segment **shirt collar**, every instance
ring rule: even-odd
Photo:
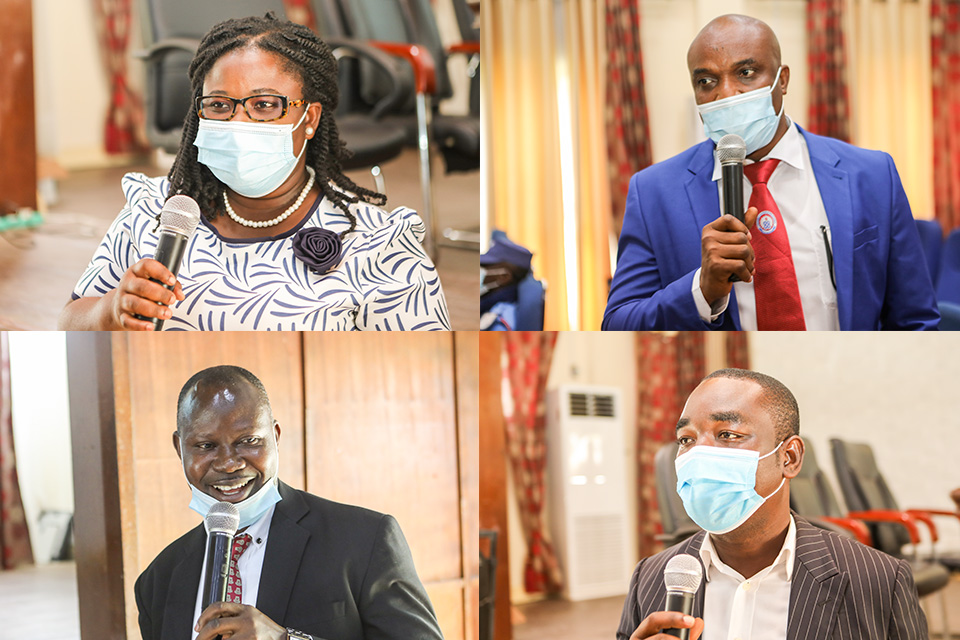
[[[807,164],[805,159],[803,139],[798,128],[788,116],[788,128],[784,135],[774,148],[761,160],[772,159],[779,159],[783,162],[801,171],[805,170]],[[721,176],[721,166],[714,153],[714,168],[712,178],[713,182],[719,180]],[[752,164],[753,160],[745,159],[744,164]]]
[[[245,533],[250,535],[253,542],[266,537],[276,506],[277,505],[272,505],[268,511],[255,522],[247,527],[242,533]]]
[[[773,563],[768,567],[758,572],[758,576],[763,577],[773,570],[782,569],[782,574],[786,581],[790,581],[792,576],[796,549],[796,527],[794,518],[791,513],[787,534],[783,546]],[[721,561],[712,542],[712,534],[708,533],[705,537],[699,553],[702,563],[705,569],[705,578],[709,582],[715,571],[743,580],[748,578],[742,576],[733,569]]]

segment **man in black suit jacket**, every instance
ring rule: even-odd
[[[700,446],[721,450],[736,449],[772,454],[757,462],[755,493],[765,499],[759,508],[731,530],[721,534],[701,532],[663,552],[641,560],[634,571],[617,633],[618,640],[649,638],[669,640],[663,629],[691,628],[690,640],[696,640],[706,628],[709,640],[726,638],[729,630],[703,612],[727,613],[738,607],[730,591],[715,587],[713,593],[730,599],[706,604],[708,574],[712,580],[722,580],[714,558],[740,575],[738,590],[759,576],[770,576],[763,571],[781,561],[790,541],[793,545],[790,579],[759,590],[780,588],[789,606],[777,601],[785,617],[777,619],[778,628],[753,628],[753,638],[787,638],[791,640],[918,639],[929,637],[909,563],[843,537],[817,528],[789,510],[789,479],[796,476],[802,464],[804,446],[799,436],[799,412],[793,395],[777,380],[749,370],[727,369],[710,374],[690,395],[677,426],[678,460]],[[699,561],[705,573],[695,597],[692,616],[665,611],[666,593],[663,576],[666,563],[677,554],[688,554]],[[693,502],[693,493],[680,492],[689,515],[705,529],[715,528]],[[702,553],[708,534],[713,553],[709,566],[705,568]],[[704,467],[714,479],[723,476],[718,466]],[[754,610],[753,621],[765,613],[769,623],[770,613]],[[742,609],[729,620],[748,614]],[[726,510],[737,512],[736,503]]]
[[[395,518],[362,508],[333,502],[294,489],[277,480],[279,499],[260,518],[271,515],[255,604],[213,603],[195,620],[207,536],[202,524],[166,547],[136,581],[135,592],[143,640],[191,640],[212,640],[218,636],[235,640],[443,640],[431,603],[415,571],[409,549]],[[238,367],[215,367],[196,374],[184,385],[178,404],[178,428],[173,440],[196,500],[198,490],[218,501],[235,502],[244,515],[244,501],[269,487],[277,473],[279,426],[272,416],[265,390],[254,374]]]

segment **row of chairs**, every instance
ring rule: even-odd
[[[960,330],[960,229],[955,229],[944,238],[943,230],[938,220],[915,220],[923,248],[927,266],[936,291],[936,295],[941,315],[940,330]]]
[[[341,136],[353,155],[344,169],[372,168],[380,190],[384,189],[378,166],[400,154],[405,146],[419,149],[421,186],[424,202],[420,212],[429,229],[426,249],[434,256],[437,237],[447,238],[452,246],[471,248],[479,246],[478,238],[449,229],[440,232],[435,212],[432,188],[432,157],[435,140],[449,172],[478,170],[480,165],[479,91],[479,32],[466,0],[453,0],[463,41],[447,49],[442,44],[431,0],[311,0],[318,35],[330,45],[339,61],[340,104],[336,115]],[[146,50],[137,55],[147,63],[146,105],[148,138],[153,145],[174,154],[179,147],[182,123],[193,102],[187,70],[203,35],[215,24],[226,19],[273,12],[279,17],[285,16],[284,0],[139,0]],[[471,80],[470,112],[462,117],[439,114],[438,103],[454,95],[447,65],[449,55],[467,55]]]
[[[817,526],[852,538],[894,556],[907,559],[910,563],[920,598],[939,592],[943,614],[943,637],[950,638],[944,589],[948,583],[951,571],[960,571],[960,556],[938,552],[939,531],[933,520],[934,515],[960,519],[960,513],[933,509],[901,509],[877,465],[872,449],[869,445],[830,439],[830,445],[837,477],[848,510],[845,514],[841,509],[829,481],[819,466],[812,446],[807,442],[801,472],[790,484],[790,503],[793,510]],[[664,533],[659,537],[668,547],[696,533],[699,529],[686,513],[676,489],[676,475],[674,463],[678,444],[672,443],[660,448],[655,457],[657,493]],[[921,527],[927,529],[933,550],[932,554],[920,555]],[[908,544],[912,546],[911,553],[903,553]]]

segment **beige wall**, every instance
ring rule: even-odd
[[[954,509],[947,493],[960,485],[960,476],[957,472],[957,441],[960,436],[960,395],[957,391],[957,381],[960,377],[960,337],[953,334],[838,333],[788,334],[757,333],[750,335],[752,367],[780,379],[796,396],[801,410],[801,436],[816,448],[818,462],[831,479],[840,499],[828,443],[834,437],[872,444],[879,465],[901,507]],[[960,549],[960,526],[956,519],[937,519],[943,549]]]

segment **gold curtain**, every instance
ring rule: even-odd
[[[492,0],[482,4],[483,55],[490,90],[484,155],[488,172],[489,223],[534,252],[534,273],[547,284],[544,330],[599,330],[605,304],[609,278],[610,201],[603,114],[603,21],[604,3],[593,0]]]
[[[860,147],[884,150],[893,156],[915,218],[928,219],[933,217],[932,117],[929,0],[849,0],[845,7],[844,20],[848,51],[853,143]]]

